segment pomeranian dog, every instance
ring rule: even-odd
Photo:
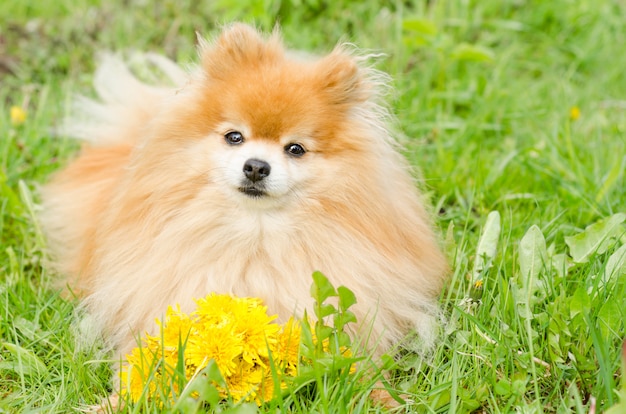
[[[447,265],[409,168],[390,132],[390,116],[382,100],[387,77],[367,65],[367,59],[342,45],[320,58],[287,51],[278,32],[266,36],[246,25],[236,24],[226,27],[216,41],[199,40],[200,65],[185,71],[161,56],[144,56],[171,84],[159,87],[140,82],[128,65],[114,57],[105,58],[94,79],[98,100],[83,99],[78,107],[88,118],[69,126],[70,133],[86,140],[82,153],[43,188],[43,221],[56,271],[65,276],[64,283],[77,293],[103,335],[120,354],[128,353],[145,331],[155,334],[155,319],[163,316],[168,305],[180,304],[183,312],[195,309],[194,299],[212,292],[261,298],[281,322],[312,307],[310,291],[313,271],[322,271],[335,286],[344,285],[353,291],[358,302],[352,309],[360,322],[353,332],[375,355],[386,351],[413,330],[426,345],[434,341],[439,311],[437,300],[446,277]]]

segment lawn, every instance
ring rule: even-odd
[[[74,154],[79,145],[58,133],[63,117],[71,109],[71,94],[92,94],[90,87],[97,51],[158,51],[185,64],[195,59],[195,31],[212,36],[223,22],[243,19],[269,31],[279,21],[289,47],[323,52],[346,40],[365,50],[385,53],[376,65],[391,75],[395,92],[388,97],[398,120],[406,155],[416,169],[420,185],[427,195],[454,272],[440,300],[447,316],[437,347],[427,355],[408,352],[391,368],[390,385],[413,401],[414,412],[560,412],[626,412],[626,389],[622,383],[621,351],[626,332],[626,114],[626,4],[617,0],[497,1],[382,1],[271,0],[250,2],[175,0],[59,0],[54,2],[2,1],[0,14],[0,412],[68,412],[96,403],[110,392],[110,356],[82,330],[75,317],[76,301],[60,295],[53,287],[51,274],[46,268],[46,244],[36,220],[39,205],[38,186]],[[288,393],[284,400],[260,408],[259,412],[380,412],[367,397],[374,381],[330,374],[323,381]],[[223,403],[215,411],[255,413],[256,405]],[[158,403],[125,408],[129,412],[159,412]],[[183,413],[204,408],[191,400],[177,407]]]

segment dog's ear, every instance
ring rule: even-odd
[[[284,53],[279,33],[275,31],[266,41],[260,32],[251,26],[241,23],[235,23],[225,28],[215,43],[211,44],[203,39],[199,39],[200,51],[203,67],[210,77],[220,79],[233,70],[238,68],[257,64],[269,59],[274,59]]]
[[[361,102],[367,100],[369,96],[369,87],[355,59],[341,47],[337,47],[334,51],[320,60],[317,64],[318,83],[320,87],[327,95],[331,101],[336,104],[347,104]]]

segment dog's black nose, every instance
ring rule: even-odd
[[[257,182],[263,179],[269,175],[271,170],[270,164],[264,161],[256,159],[248,159],[245,163],[243,167],[243,171],[246,177],[253,182]]]

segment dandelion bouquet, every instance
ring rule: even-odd
[[[182,313],[179,307],[168,307],[163,324],[159,321],[161,336],[147,336],[142,347],[135,348],[127,358],[128,363],[121,373],[122,393],[128,395],[132,401],[138,401],[146,391],[148,398],[165,395],[170,391],[161,388],[177,387],[180,381],[171,382],[167,379],[176,377],[176,372],[184,364],[184,383],[196,376],[213,360],[218,367],[224,382],[216,385],[222,398],[229,396],[235,401],[244,400],[261,403],[270,399],[274,393],[275,376],[284,386],[284,378],[297,375],[300,340],[300,324],[292,320],[281,326],[273,322],[276,316],[268,316],[267,309],[258,298],[237,298],[225,295],[210,294],[204,298],[196,300],[197,310],[190,314]],[[183,390],[173,390],[179,394]]]
[[[207,380],[218,394],[213,400],[254,401],[259,405],[272,399],[297,377],[300,384],[318,380],[320,375],[313,375],[314,370],[354,373],[354,363],[359,359],[353,357],[349,338],[343,327],[357,320],[348,308],[356,302],[353,293],[343,286],[335,289],[324,275],[316,271],[311,291],[315,304],[313,311],[318,320],[312,325],[306,317],[301,321],[291,319],[283,325],[275,324],[276,316],[269,316],[261,300],[254,298],[239,298],[226,295],[210,294],[204,298],[196,300],[197,309],[190,314],[183,313],[178,306],[168,308],[163,322],[157,320],[161,336],[146,336],[141,346],[134,349],[127,357],[127,362],[121,371],[121,394],[133,403],[144,398],[171,402],[184,393],[184,389],[196,378]],[[324,303],[329,297],[338,297],[338,307]],[[218,373],[206,374],[211,367],[217,367]],[[327,326],[323,320],[333,319],[332,326]]]

